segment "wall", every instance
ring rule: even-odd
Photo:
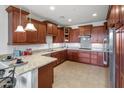
[[[0,5],[0,55],[3,54],[13,53],[12,52],[14,47],[17,47],[15,48],[23,50],[27,48],[32,48],[33,50],[42,49],[47,49],[48,48],[48,44],[44,44],[30,45],[21,45],[15,46],[7,45],[8,41],[8,15],[6,11],[5,10],[7,6]],[[58,44],[60,43],[56,44],[53,44],[52,47],[54,48],[61,47],[64,45],[62,44]],[[37,17],[33,15],[32,17],[36,17],[35,18]],[[48,38],[47,40],[49,40]]]
[[[93,26],[97,26],[104,25],[104,22],[106,22],[106,20],[103,21],[95,22],[88,23],[75,25],[71,26],[68,27],[72,27],[72,29],[78,28],[78,26],[80,26],[92,24]]]

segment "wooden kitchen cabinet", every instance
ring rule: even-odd
[[[124,6],[118,5],[114,5],[110,6],[108,13],[107,19],[108,23],[108,27],[115,27],[117,29],[122,26],[123,22],[122,19],[123,21],[123,11],[122,13],[123,8],[122,7]],[[122,14],[122,15],[121,16],[121,14]]]
[[[120,61],[120,56],[121,42],[121,31],[119,30],[117,30],[116,35],[116,56],[115,69],[115,76],[116,80],[115,85],[118,89],[120,86],[120,63],[121,59]]]
[[[78,50],[69,50],[71,49],[67,50],[67,59],[72,61],[76,61],[77,63],[78,59]]]
[[[46,24],[45,24],[42,22],[39,23],[38,32],[38,43],[44,44],[45,42],[46,44]]]
[[[67,57],[67,50],[64,50],[60,51],[60,57],[61,63],[65,61],[66,61]]]
[[[57,25],[48,21],[44,21],[46,24],[47,29],[46,27],[47,31],[47,35],[57,36],[58,32],[57,29]]]
[[[91,64],[97,65],[98,63],[98,53],[96,52],[91,52]]]
[[[90,62],[91,60],[91,52],[89,51],[79,51],[78,54],[78,61],[81,62],[89,64],[92,62]]]
[[[38,36],[39,28],[39,24],[36,20],[32,19],[31,20],[32,24],[34,24],[34,25],[37,30],[38,31],[26,31],[27,42],[30,43],[38,43]]]
[[[57,58],[56,65],[57,66],[60,62],[60,56],[59,52],[53,52],[55,53],[51,53],[51,57]]]
[[[120,87],[123,88],[124,88],[124,50],[123,52],[124,48],[124,42],[123,44],[124,38],[124,26],[121,28],[120,29],[121,33],[119,34],[121,35],[120,38],[120,52],[119,50],[120,56]]]
[[[91,35],[92,27],[92,25],[87,25],[83,26],[79,26],[79,34],[80,36],[84,36]]]
[[[80,39],[79,38],[79,29],[72,29],[69,34],[69,42],[72,43],[79,43]]]
[[[6,10],[8,13],[8,44],[22,44],[26,43],[26,32],[15,32],[16,29],[19,24],[20,10],[18,8],[11,6],[9,6]],[[24,27],[25,27],[27,22],[27,18],[26,18],[29,13],[22,10],[21,13],[21,20],[22,24],[20,24]]]
[[[52,88],[53,80],[54,76],[53,78],[54,74],[53,76],[54,73],[53,72],[54,65],[53,67],[54,62],[51,63],[39,68],[38,71],[38,88]]]
[[[121,5],[120,8],[120,24],[121,22],[123,26],[124,24],[124,5]]]
[[[96,26],[94,27],[93,28],[93,29],[91,33],[91,42],[94,43],[103,43],[104,38],[106,38],[107,33],[107,29],[106,31],[105,26]]]
[[[46,43],[46,24],[45,24],[42,22],[34,19],[30,19],[33,21],[31,21],[34,25],[37,30],[38,31],[33,31],[19,32],[15,32],[16,29],[19,24],[20,10],[20,9],[17,8],[12,6],[9,6],[6,10],[8,13],[8,27],[9,25],[8,30],[8,44],[18,45],[33,44],[41,44]],[[29,20],[29,18],[27,18],[27,17],[29,13],[23,10],[21,10],[21,18],[22,25],[25,29],[25,27]]]
[[[63,63],[66,59],[67,53],[67,51],[65,50],[61,50],[63,51],[59,51],[57,52],[51,53],[51,56],[57,58],[57,62],[56,65]]]
[[[103,59],[103,52],[98,52],[98,65],[100,66],[104,66]]]
[[[52,35],[52,23],[47,23],[47,33],[48,35]]]
[[[53,43],[63,43],[64,41],[64,29],[63,28],[59,28],[57,29],[58,33],[57,31],[57,36],[53,37]]]
[[[57,36],[58,32],[58,30],[57,25],[53,24],[52,25],[52,32],[53,36]]]

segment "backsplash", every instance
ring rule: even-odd
[[[4,47],[4,50],[1,50],[0,48],[0,55],[4,54],[8,54],[12,53],[14,48],[21,50],[24,50],[28,48],[32,48],[32,50],[37,50],[44,49],[48,49],[48,47],[49,49],[48,44],[39,44],[35,45],[17,45]],[[51,47],[56,48],[63,47],[65,45],[62,43],[55,43],[51,45],[53,46]],[[2,49],[3,49],[3,48],[2,47]]]
[[[80,43],[68,43],[67,42],[66,47],[71,48],[80,48],[81,47]],[[103,44],[101,43],[92,43],[91,46],[92,49],[103,49]]]

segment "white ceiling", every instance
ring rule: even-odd
[[[60,25],[67,25],[69,26],[74,25],[87,23],[101,21],[105,20],[107,15],[108,9],[108,5],[55,5],[55,9],[56,10],[52,11],[48,8],[51,6],[47,5],[22,5],[24,6],[20,6],[26,9],[30,9],[32,12],[33,13],[41,17],[41,18],[49,20],[54,22]],[[93,13],[97,13],[98,16],[94,17],[92,15]],[[72,19],[72,22],[68,22],[69,17],[70,18]],[[64,18],[61,18],[61,16],[64,16]]]

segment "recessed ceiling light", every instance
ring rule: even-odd
[[[48,7],[50,8],[50,10],[54,11],[55,9],[55,7],[53,6]]]
[[[95,13],[93,13],[92,16],[95,17],[98,15]]]
[[[72,22],[72,19],[68,19],[68,22]]]

